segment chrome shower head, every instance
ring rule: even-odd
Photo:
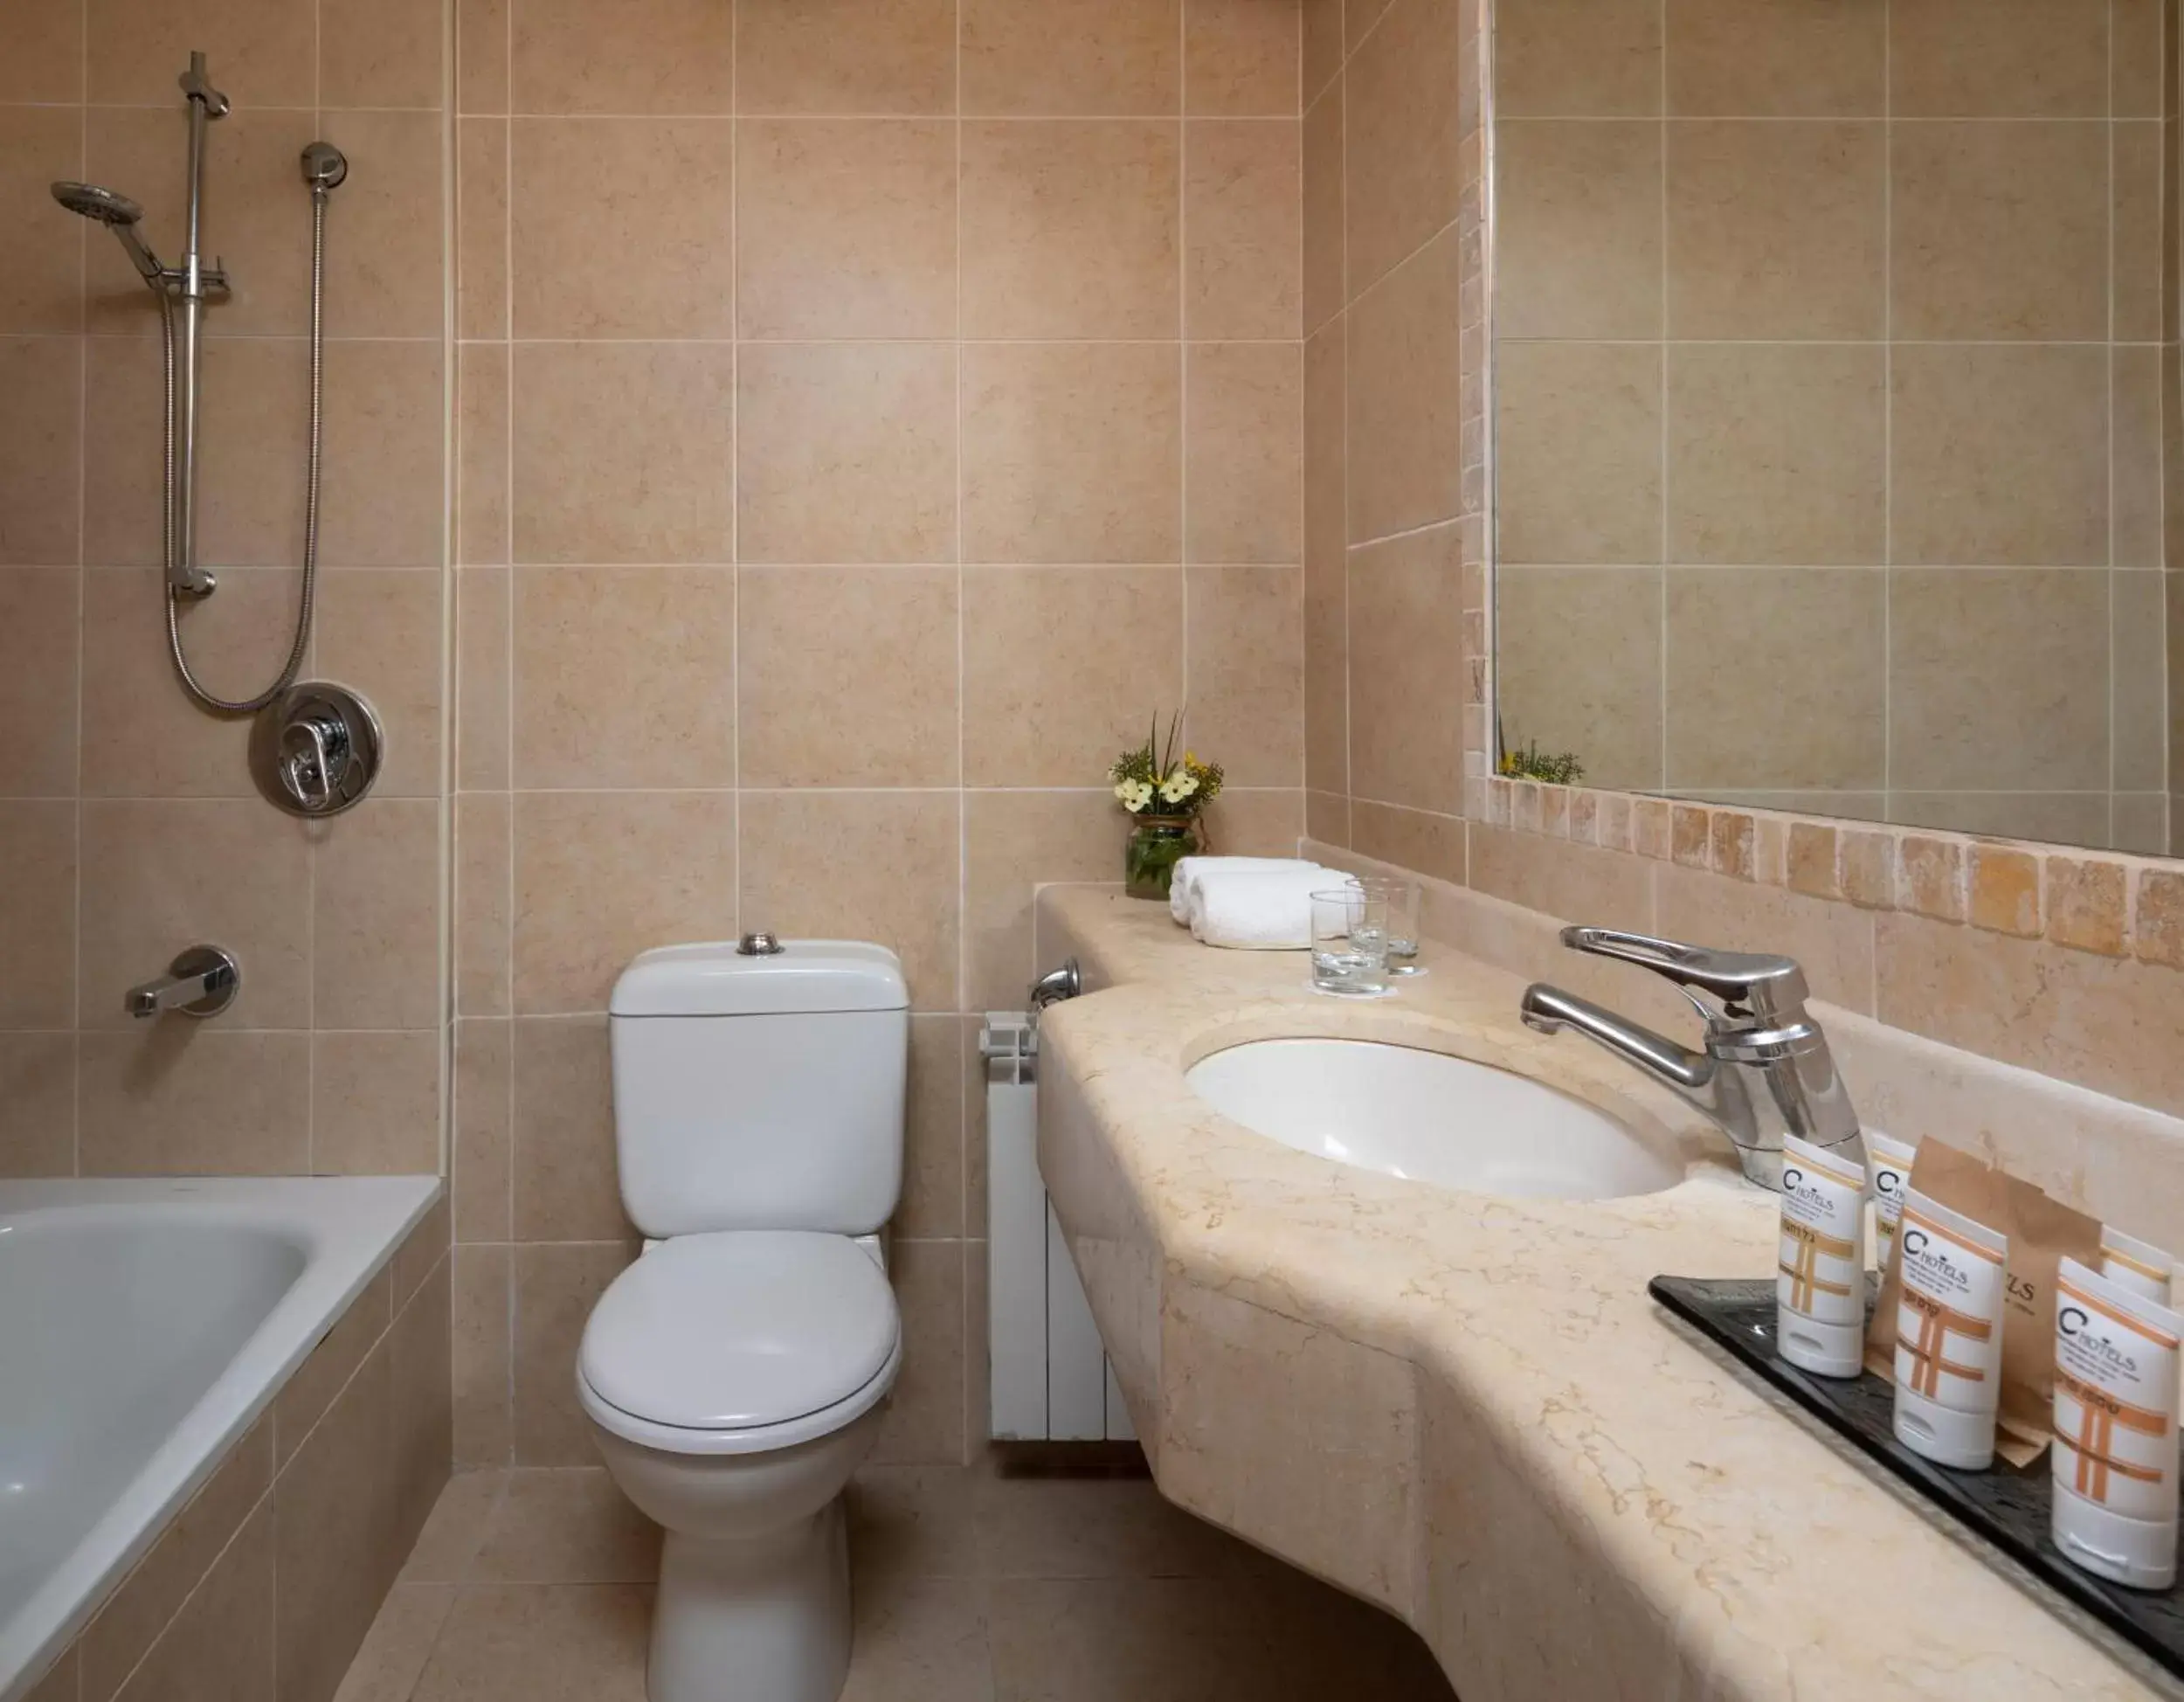
[[[143,216],[142,207],[131,199],[102,186],[61,180],[50,185],[54,199],[65,209],[111,228],[129,254],[130,259],[146,282],[158,291],[166,288],[163,269],[156,256],[146,246],[135,228]]]
[[[71,181],[61,181],[52,183],[51,191],[56,201],[69,211],[98,222],[114,226],[132,225],[142,219],[142,208],[131,199],[101,186]]]

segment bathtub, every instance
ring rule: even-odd
[[[0,1699],[18,1695],[72,1637],[430,1208],[441,1187],[434,1177],[0,1182]]]

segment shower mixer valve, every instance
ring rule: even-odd
[[[289,687],[257,716],[251,739],[250,765],[261,793],[282,810],[303,817],[323,817],[339,813],[362,799],[375,780],[384,760],[384,737],[377,715],[366,700],[348,688],[328,681],[309,681]]]

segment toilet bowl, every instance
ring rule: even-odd
[[[873,1444],[902,1358],[900,1318],[875,1233],[900,1197],[908,1000],[894,954],[859,942],[795,942],[772,952],[746,943],[646,952],[622,976],[610,1004],[618,1164],[625,1210],[653,1241],[594,1304],[577,1354],[576,1391],[609,1473],[634,1505],[665,1530],[646,1678],[650,1702],[835,1702],[847,1675],[853,1640],[844,1489]]]

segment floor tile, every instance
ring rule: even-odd
[[[1073,1578],[1209,1577],[1230,1575],[1244,1568],[1237,1540],[1166,1502],[1149,1479],[1004,1477],[983,1470],[974,1475],[973,1504],[982,1573],[988,1577]]]
[[[415,1691],[413,1702],[645,1702],[645,1667],[653,1591],[649,1587],[628,1585],[473,1585],[461,1590]]]
[[[492,1517],[505,1490],[507,1474],[495,1469],[458,1472],[450,1481],[428,1519],[399,1577],[402,1582],[462,1582],[486,1538]]]
[[[850,1670],[840,1702],[989,1702],[993,1695],[981,1586],[971,1579],[916,1576],[860,1569],[854,1592],[854,1643]]]
[[[972,1514],[972,1487],[970,1473],[957,1466],[868,1466],[858,1474],[849,1491],[849,1538],[854,1564],[860,1569],[930,1576],[965,1578],[978,1574],[978,1549]]]
[[[457,1588],[450,1584],[397,1583],[390,1591],[335,1694],[335,1702],[408,1702],[454,1601]]]
[[[590,1583],[653,1582],[658,1576],[660,1530],[638,1512],[603,1468],[514,1470],[508,1474],[507,1488],[469,1574],[475,1581],[585,1582]]]

